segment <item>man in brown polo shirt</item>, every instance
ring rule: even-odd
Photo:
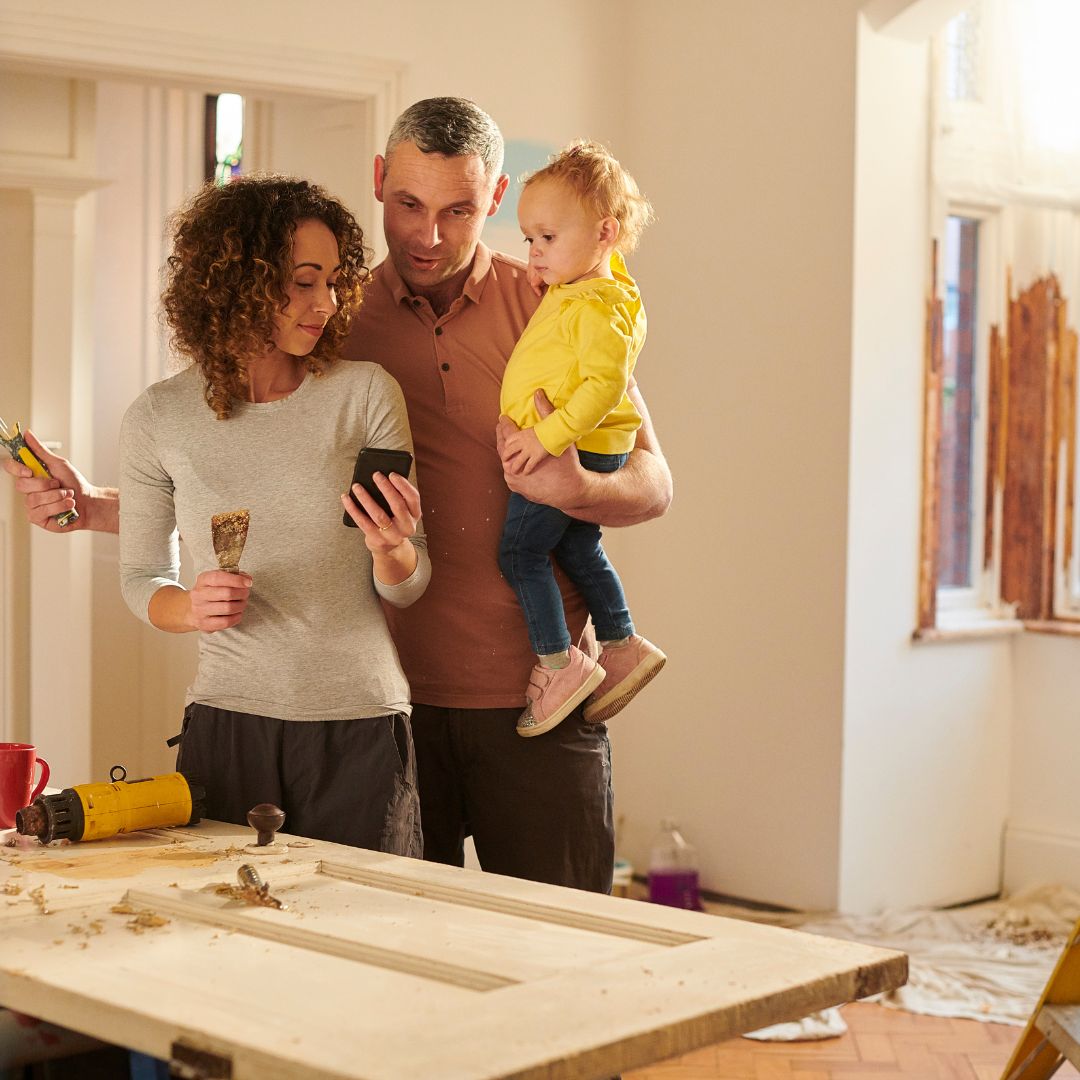
[[[539,300],[526,280],[524,262],[488,250],[479,240],[485,219],[496,212],[509,180],[502,172],[502,138],[492,119],[470,101],[442,97],[416,103],[399,118],[373,171],[390,257],[376,269],[347,344],[346,358],[379,362],[399,381],[405,394],[415,445],[417,475],[433,572],[425,597],[407,609],[388,611],[389,623],[410,683],[426,859],[461,865],[465,838],[472,834],[482,867],[492,872],[597,891],[610,891],[614,855],[610,749],[605,725],[585,725],[580,709],[545,735],[524,741],[514,731],[533,657],[520,607],[498,570],[497,551],[510,487],[534,501],[553,505],[578,518],[618,527],[662,515],[671,497],[671,480],[640,393],[632,384],[629,393],[644,420],[628,464],[614,474],[581,470],[573,447],[524,477],[504,477],[498,451],[499,395],[503,367]],[[116,490],[93,487],[65,460],[41,451],[56,479],[36,481],[8,462],[33,523],[56,532],[52,516],[75,505],[82,515],[72,528],[118,531]],[[583,604],[571,585],[561,578],[570,633],[581,636],[586,622]]]
[[[406,399],[415,444],[417,476],[433,569],[427,593],[411,608],[386,612],[411,688],[426,859],[461,865],[465,837],[472,834],[480,863],[488,871],[599,891],[610,890],[614,854],[610,754],[606,726],[585,724],[580,708],[558,727],[535,739],[521,740],[514,729],[534,660],[520,606],[498,569],[497,555],[510,485],[529,499],[554,505],[577,517],[611,525],[631,524],[662,514],[670,498],[670,477],[639,393],[630,391],[644,418],[632,459],[618,474],[589,473],[580,468],[572,448],[526,477],[504,477],[497,445],[500,385],[507,358],[540,300],[527,281],[525,263],[490,250],[479,241],[483,224],[498,208],[509,179],[502,172],[502,139],[493,121],[471,101],[438,97],[415,104],[398,119],[374,170],[375,193],[382,205],[389,258],[377,267],[345,348],[346,358],[379,362],[400,382]],[[587,624],[584,603],[565,577],[561,581],[570,634],[579,638]]]

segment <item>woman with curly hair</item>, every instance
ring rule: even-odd
[[[190,365],[146,390],[126,412],[121,433],[121,574],[124,599],[136,614],[160,630],[200,633],[198,670],[187,696],[177,767],[207,789],[206,817],[243,824],[250,807],[268,801],[285,809],[287,832],[419,857],[421,852],[408,688],[379,601],[406,607],[423,593],[430,572],[417,489],[399,474],[375,478],[393,513],[388,515],[359,485],[345,496],[358,450],[364,446],[413,450],[404,401],[397,383],[378,364],[335,362],[367,274],[361,228],[340,202],[306,180],[254,175],[202,190],[173,216],[162,306],[176,350]],[[238,573],[217,568],[210,518],[243,508],[250,522]],[[180,585],[179,537],[189,550],[196,574],[192,588]],[[342,504],[360,531],[342,527]]]

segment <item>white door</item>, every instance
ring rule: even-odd
[[[753,1029],[895,987],[906,978],[906,956],[859,944],[312,841],[292,840],[286,855],[260,860],[242,849],[252,836],[233,826],[206,825],[49,849],[0,847],[0,892],[17,899],[0,907],[0,1004],[163,1058],[204,1062],[202,1076],[375,1080],[606,1077]],[[253,905],[228,894],[242,863],[253,863],[286,910]]]

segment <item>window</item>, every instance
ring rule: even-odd
[[[1057,629],[1080,620],[1080,579],[1075,481],[1077,466],[1077,339],[1058,277],[1050,273],[1017,290],[1009,282],[1006,309],[992,325],[986,315],[976,317],[986,290],[979,280],[981,238],[993,221],[955,214],[946,222],[941,299],[935,286],[927,307],[922,545],[917,636],[931,636],[935,629],[969,628],[976,618],[1016,618],[1032,629]]]
[[[947,219],[943,254],[942,387],[940,450],[939,547],[937,588],[970,588],[975,584],[973,568],[976,558],[974,547],[975,498],[976,348],[976,314],[979,220],[950,214]]]
[[[955,16],[947,25],[945,33],[945,89],[948,100],[954,102],[974,102],[979,100],[980,34],[979,7],[975,6]]]
[[[931,99],[931,233],[934,248],[925,321],[923,487],[916,637],[1033,629],[1080,634],[1080,508],[1075,492],[1080,453],[1077,431],[1077,339],[1069,302],[1080,295],[1079,130],[1076,123],[1080,84],[1073,55],[1080,13],[1076,0],[970,3],[941,29],[933,53],[936,82]]]
[[[241,172],[243,152],[244,116],[244,98],[236,94],[207,95],[204,130],[204,179],[222,185]]]
[[[917,634],[941,627],[956,628],[1012,616],[1000,599],[1001,429],[997,421],[1002,411],[1002,336],[999,331],[1003,269],[1001,265],[1002,212],[997,208],[956,203],[944,206],[931,257],[932,285],[926,308],[924,402],[923,492]]]

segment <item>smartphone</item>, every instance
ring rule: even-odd
[[[352,484],[360,484],[386,513],[393,517],[392,511],[386,499],[374,482],[373,473],[380,472],[387,476],[392,473],[397,473],[407,478],[412,464],[412,456],[408,451],[365,447],[359,451],[349,490],[350,496],[359,509],[364,510],[352,494]],[[343,515],[343,522],[347,527],[357,528],[356,524],[346,511]]]

